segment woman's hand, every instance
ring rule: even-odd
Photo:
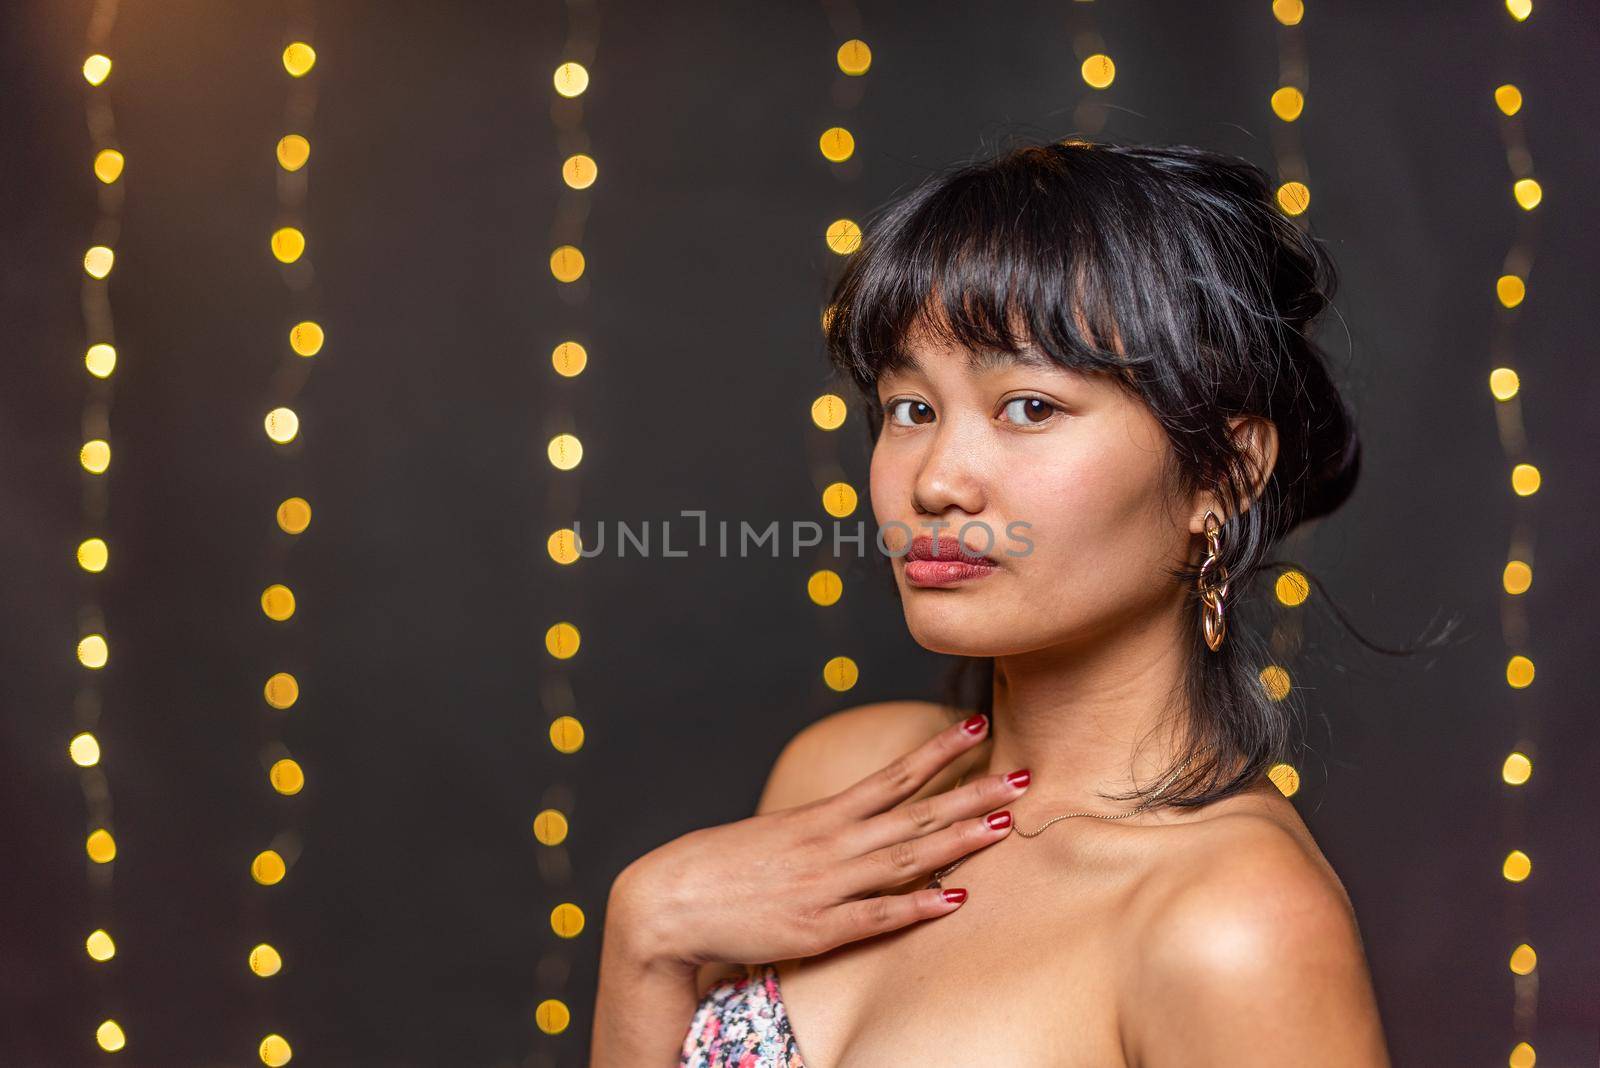
[[[1019,797],[1029,784],[1026,771],[991,775],[901,806],[941,769],[985,737],[989,721],[982,714],[945,729],[847,789],[814,802],[690,832],[637,859],[616,878],[610,902],[642,960],[689,971],[706,962],[755,963],[816,955],[840,945],[955,911],[966,891],[925,889],[899,894],[875,893],[930,873],[1006,836],[1012,827],[1008,811],[983,816]]]

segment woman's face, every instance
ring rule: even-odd
[[[871,460],[870,491],[875,516],[888,548],[910,630],[918,643],[935,652],[972,656],[1008,655],[1087,640],[1171,607],[1181,591],[1163,571],[1191,555],[1191,510],[1170,499],[1163,488],[1162,465],[1170,446],[1165,433],[1145,405],[1104,377],[1067,371],[1040,355],[1038,362],[1016,362],[1001,352],[973,366],[970,352],[916,331],[907,343],[917,367],[882,376],[877,387],[885,418]],[[911,537],[954,539],[995,564],[976,568],[906,556]]]

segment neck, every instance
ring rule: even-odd
[[[1188,707],[1183,690],[1185,634],[1181,633],[1181,612],[1162,612],[1098,636],[1092,641],[996,658],[993,697],[994,738],[972,776],[1030,768],[1031,785],[1014,807],[1019,824],[1029,828],[1062,811],[1081,810],[1114,814],[1135,808],[1136,801],[1107,801],[1103,796],[1159,785],[1177,757]]]

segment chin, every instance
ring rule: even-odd
[[[906,623],[911,636],[922,647],[935,653],[957,656],[978,657],[998,656],[1012,651],[1017,638],[1014,625],[1008,625],[993,612],[976,607],[975,599],[968,600],[958,593],[953,596],[951,590],[933,590],[911,587],[903,596]]]

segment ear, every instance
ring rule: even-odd
[[[1229,432],[1237,448],[1243,453],[1246,469],[1249,476],[1248,501],[1243,507],[1247,509],[1260,496],[1275,466],[1278,448],[1278,437],[1275,425],[1264,417],[1248,415],[1232,416],[1229,421]],[[1214,512],[1217,519],[1226,521],[1229,514],[1219,494],[1213,491],[1205,491],[1197,496],[1189,524],[1191,533],[1201,534],[1206,530],[1205,517],[1207,510]]]

